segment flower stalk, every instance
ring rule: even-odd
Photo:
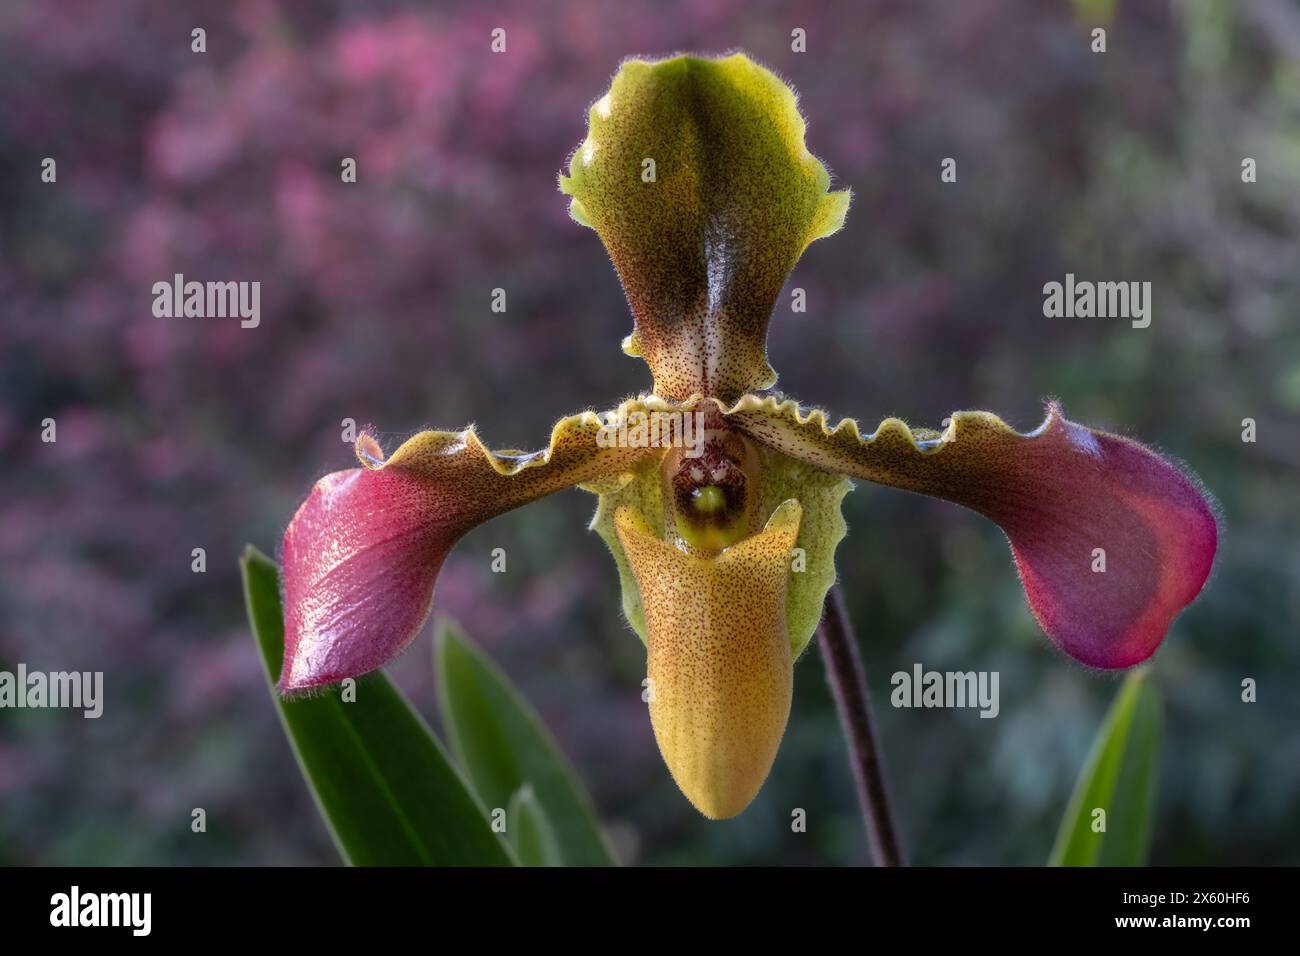
[[[905,861],[891,810],[882,757],[873,726],[869,693],[864,671],[849,617],[839,587],[831,587],[826,599],[824,615],[819,628],[821,653],[828,681],[845,735],[851,764],[873,857],[877,866],[903,866]]]

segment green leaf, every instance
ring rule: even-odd
[[[453,623],[439,621],[435,648],[443,721],[451,748],[487,807],[507,807],[514,793],[529,785],[556,836],[564,865],[612,865],[617,862],[603,836],[589,800],[567,760],[532,708],[503,674]]]
[[[1145,864],[1154,796],[1162,718],[1159,693],[1148,684],[1145,667],[1129,672],[1092,746],[1065,813],[1050,860],[1053,866],[1137,866]],[[1105,810],[1106,832],[1093,832],[1096,809]]]
[[[337,687],[316,696],[284,699],[274,689],[283,658],[283,621],[277,565],[249,546],[241,560],[247,609],[266,669],[269,686],[302,772],[345,862],[355,865],[512,865],[510,850],[491,829],[483,810],[421,718],[381,671],[357,679],[354,701],[344,702]]]
[[[550,822],[530,785],[525,785],[512,796],[507,813],[507,825],[510,842],[522,866],[560,866],[564,864],[563,856],[558,839]]]

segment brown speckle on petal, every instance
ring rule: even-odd
[[[785,607],[790,554],[798,534],[802,507],[792,499],[778,507],[763,530],[710,559],[693,556],[657,538],[642,514],[630,507],[620,508],[615,517],[618,533],[639,584],[646,615],[651,720],[657,742],[675,781],[695,807],[712,820],[736,816],[754,799],[771,768],[789,716],[792,690],[792,662]]]

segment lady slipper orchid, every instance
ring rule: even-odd
[[[810,643],[835,576],[834,551],[846,532],[840,505],[853,477],[945,499],[983,514],[1005,530],[1033,615],[1064,652],[1092,668],[1123,668],[1147,659],[1207,578],[1216,548],[1216,518],[1192,479],[1139,443],[1070,422],[1052,402],[1040,427],[1022,435],[988,412],[956,411],[943,430],[915,429],[892,417],[866,435],[852,419],[831,427],[825,414],[768,392],[777,379],[766,359],[766,325],[786,277],[809,243],[842,227],[849,191],[831,191],[828,171],[807,149],[794,94],[777,76],[738,53],[721,59],[629,60],[590,111],[589,130],[559,181],[575,221],[594,229],[612,257],[635,318],[623,350],[648,362],[654,389],[600,415],[589,411],[558,421],[543,451],[489,450],[473,430],[417,433],[387,457],[369,434],[355,443],[360,466],[321,478],[283,536],[286,653],[279,688],[286,695],[361,674],[385,664],[411,642],[428,615],[439,567],[461,535],[492,517],[574,484],[599,495],[593,524],[618,564],[625,616],[647,646],[650,721],[666,764],[687,798],[710,819],[735,816],[752,801],[771,768],[790,713],[793,663]]]

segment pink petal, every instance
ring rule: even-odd
[[[1053,402],[1044,423],[1031,434],[1019,434],[987,412],[955,412],[946,432],[914,430],[895,418],[882,422],[874,434],[862,437],[855,421],[844,420],[832,429],[821,411],[803,413],[793,401],[746,396],[725,412],[729,420],[751,436],[791,456],[832,471],[954,501],[991,518],[1007,533],[1032,612],[1051,639],[1078,661],[1100,668],[1123,668],[1147,659],[1161,642],[1175,616],[1198,595],[1208,576],[1217,546],[1216,515],[1192,479],[1140,443],[1067,421]]]
[[[363,434],[356,446],[364,467],[330,474],[320,480],[286,529],[282,551],[285,617],[285,655],[279,690],[293,692],[363,674],[389,661],[412,641],[430,612],[434,583],[446,555],[461,536],[483,521],[562,488],[628,469],[648,454],[663,454],[659,449],[604,447],[596,440],[603,421],[590,411],[557,422],[547,450],[530,454],[488,451],[473,432],[423,432],[407,441],[386,462],[376,441]]]
[[[322,477],[285,532],[282,561],[285,593],[285,657],[279,687],[283,693],[326,684],[373,670],[399,653],[415,636],[430,611],[434,583],[445,556],[463,531],[443,508],[436,489],[409,472],[373,471],[358,468]]]

